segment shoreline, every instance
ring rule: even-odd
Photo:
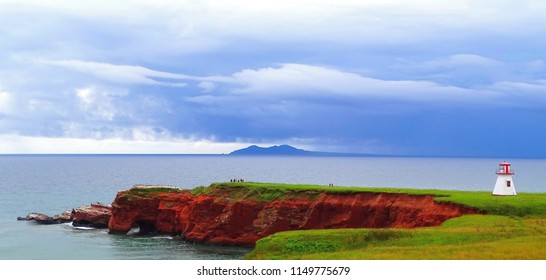
[[[323,253],[332,254],[370,242],[380,247],[393,242],[409,242],[413,238],[418,241],[424,229],[428,234],[441,236],[445,231],[475,228],[477,222],[487,223],[499,220],[493,226],[502,226],[505,230],[514,226],[513,221],[539,221],[539,229],[546,216],[546,193],[521,193],[513,197],[496,197],[487,192],[456,191],[417,189],[337,187],[315,185],[278,184],[272,183],[232,182],[228,183],[214,183],[207,187],[199,187],[189,190],[160,186],[135,187],[118,193],[112,205],[112,216],[107,224],[111,233],[123,234],[137,225],[144,234],[166,234],[179,237],[192,242],[238,246],[256,246],[246,258],[270,259],[275,258],[322,258]],[[456,208],[464,206],[466,210],[455,215],[447,216],[440,211],[447,206]],[[356,240],[353,244],[337,244],[338,235],[347,235]],[[442,205],[435,210],[415,207],[424,205],[424,199],[431,205]],[[462,233],[461,238],[483,238],[480,234],[467,236]],[[360,255],[360,258],[375,258],[368,255]],[[461,222],[464,227],[452,226]],[[469,214],[480,214],[478,219]],[[445,218],[434,221],[439,215]],[[419,219],[425,223],[416,224]],[[365,237],[355,239],[354,235]],[[340,258],[352,258],[347,255]],[[305,240],[316,240],[310,243]],[[367,205],[361,201],[369,201]]]

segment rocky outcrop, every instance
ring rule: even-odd
[[[108,227],[108,223],[111,216],[112,209],[111,205],[96,203],[88,206],[84,205],[74,209],[65,211],[61,214],[55,215],[53,217],[40,213],[30,213],[25,217],[18,217],[17,220],[32,221],[41,224],[57,224],[69,222],[72,222],[74,226],[84,226],[89,227],[104,228]]]
[[[112,206],[106,204],[96,203],[89,206],[84,205],[78,208],[72,209],[73,222],[73,226],[82,226],[100,228],[108,228],[108,223],[112,213]]]
[[[25,217],[18,217],[17,220],[31,221],[35,221],[36,223],[43,224],[58,224],[64,222],[60,219],[60,215],[56,215],[53,217],[40,213],[30,213]]]
[[[279,199],[268,202],[262,202],[251,199],[233,199],[238,195],[233,192],[218,190],[212,193],[193,196],[189,191],[148,193],[139,195],[129,190],[118,193],[114,202],[109,227],[111,233],[126,233],[134,226],[139,226],[142,231],[180,235],[190,241],[229,245],[254,245],[257,240],[277,232],[291,230],[349,228],[408,228],[439,225],[447,219],[467,214],[475,214],[476,210],[457,204],[436,202],[431,195],[415,195],[392,193],[374,193],[370,192],[352,193],[318,193],[314,195],[303,193],[290,193]]]
[[[57,219],[61,221],[62,223],[72,221],[73,219],[72,211],[68,210],[67,210],[62,213],[54,216],[53,219]]]

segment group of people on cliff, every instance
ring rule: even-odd
[[[244,179],[231,179],[230,182],[244,182]]]

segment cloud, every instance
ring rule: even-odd
[[[505,97],[508,99],[504,102],[509,102],[514,105],[522,105],[517,101],[526,101],[524,107],[530,108],[539,107],[543,107],[546,100],[546,80],[536,80],[534,81],[523,82],[511,81],[506,81],[498,82],[492,85],[491,88],[501,91],[506,93]]]
[[[0,135],[0,154],[7,154],[93,154],[97,153],[108,154],[212,154],[228,153],[234,150],[243,148],[249,145],[249,143],[216,143],[212,141],[202,140],[180,139],[174,139],[169,141],[161,140],[127,140],[116,138],[104,139],[100,140],[84,138],[35,137],[15,135],[5,135]]]
[[[0,92],[0,114],[7,114],[11,112],[13,104],[13,100],[14,101],[12,96],[9,92],[1,91]]]
[[[444,68],[465,67],[469,66],[474,67],[501,67],[505,64],[503,62],[478,55],[472,54],[458,54],[456,55],[452,55],[446,58],[439,59],[426,61],[420,65],[421,67],[427,69],[432,69],[436,70],[440,68]]]
[[[176,80],[185,79],[190,79],[193,77],[189,76],[152,70],[141,66],[121,65],[117,65],[106,63],[85,61],[73,60],[63,60],[59,61],[49,61],[45,63],[53,65],[60,66],[85,73],[91,74],[99,78],[116,83],[126,84],[157,85],[175,87],[183,87],[187,85],[185,83],[181,83],[158,81],[159,78]]]
[[[261,43],[261,49],[271,43],[289,50],[299,46],[309,50],[327,50],[332,47],[345,49],[364,48],[372,46],[389,47],[400,45],[416,45],[422,50],[438,52],[438,47],[465,42],[473,49],[487,43],[483,38],[517,39],[526,44],[533,36],[536,42],[545,42],[539,38],[545,31],[541,28],[546,22],[541,12],[546,6],[542,1],[526,1],[522,3],[503,1],[494,5],[469,0],[423,1],[418,4],[402,0],[390,1],[295,1],[280,1],[253,3],[246,1],[156,1],[146,0],[120,4],[114,4],[104,0],[98,0],[91,3],[80,3],[76,5],[68,1],[49,1],[45,3],[33,1],[3,1],[0,15],[18,23],[3,30],[9,35],[18,38],[17,42],[32,40],[33,35],[39,35],[47,26],[46,35],[57,39],[47,44],[51,51],[63,51],[81,55],[77,48],[85,48],[85,56],[100,55],[110,57],[160,56],[169,57],[174,55],[197,54],[227,51],[230,47]],[[497,48],[514,49],[514,44],[497,44]],[[25,17],[36,19],[32,22],[14,20]],[[255,52],[256,48],[248,47],[243,50]],[[14,28],[24,24],[25,29]],[[49,18],[42,15],[54,15]]]
[[[512,82],[500,80],[482,87],[467,87],[435,82],[431,80],[391,80],[375,78],[326,66],[290,63],[281,64],[276,67],[269,67],[253,69],[246,69],[227,75],[201,76],[159,71],[135,65],[122,65],[85,61],[55,61],[48,63],[70,68],[109,80],[129,84],[155,84],[173,86],[182,83],[161,82],[151,79],[156,78],[184,81],[184,87],[190,82],[194,83],[195,88],[201,88],[201,93],[196,95],[196,92],[188,91],[191,96],[185,99],[193,103],[212,104],[230,103],[231,98],[255,98],[259,97],[296,98],[304,97],[309,99],[325,97],[359,99],[379,99],[423,102],[440,101],[482,102],[502,96],[507,87],[502,85]],[[424,69],[438,73],[439,69],[463,68],[466,76],[473,71],[467,68],[485,67],[493,72],[506,64],[499,61],[476,55],[460,54],[440,59],[426,61],[420,64],[412,66],[412,69]],[[98,93],[96,88],[78,88],[76,94],[83,109],[92,109],[96,116],[102,115],[104,119],[110,119],[116,114],[110,99],[120,93]],[[223,87],[218,90],[219,83]],[[528,87],[534,84],[530,81]],[[216,90],[216,95],[210,94]]]
[[[447,84],[456,85],[463,87],[481,86],[490,84],[500,80],[507,79],[522,78],[515,74],[521,67],[520,65],[512,65],[509,63],[474,54],[456,54],[444,57],[439,57],[422,61],[408,60],[399,60],[391,69],[383,70],[387,73],[387,71],[394,72],[396,75],[410,79],[422,79],[436,82],[442,84]]]
[[[198,76],[182,74],[153,70],[142,66],[130,65],[120,65],[101,62],[74,60],[62,60],[58,61],[45,61],[46,64],[64,67],[73,70],[92,75],[101,79],[119,84],[132,85],[155,85],[171,87],[184,87],[188,84],[180,82],[181,80],[202,81],[198,86],[204,89],[212,89],[215,85],[211,82],[219,82],[228,83],[233,82],[231,78],[222,76]]]
[[[197,86],[203,90],[203,93],[209,93],[211,92],[216,88],[216,84],[215,84],[211,82],[203,81],[205,82],[200,82]]]
[[[442,85],[429,81],[395,80],[386,80],[367,77],[359,74],[343,71],[328,67],[299,64],[283,64],[279,67],[275,68],[270,67],[257,69],[245,69],[232,75],[238,86],[231,90],[236,94],[262,94],[290,96],[303,94],[308,97],[323,95],[357,98],[375,98],[417,101],[459,100],[480,98],[474,91],[456,86]]]
[[[538,59],[525,63],[525,70],[532,73],[539,73],[545,70],[546,68],[546,63],[544,60],[540,59]]]
[[[120,112],[121,106],[119,109],[114,103],[114,99],[117,98],[126,96],[128,94],[125,92],[118,92],[110,90],[100,90],[94,87],[89,87],[85,88],[80,88],[75,90],[75,96],[77,99],[82,110],[87,112],[94,117],[102,119],[107,121],[111,121],[117,116],[124,113]]]
[[[390,80],[367,77],[359,74],[336,69],[332,67],[292,63],[281,64],[277,67],[269,67],[253,69],[246,69],[226,75],[201,76],[159,71],[135,65],[120,65],[98,62],[70,60],[49,61],[48,64],[64,67],[89,74],[102,79],[120,84],[133,85],[158,85],[170,87],[188,86],[188,82],[194,82],[196,87],[201,89],[201,96],[190,96],[187,100],[200,103],[210,103],[214,99],[233,94],[237,96],[252,94],[256,95],[303,96],[311,97],[322,96],[342,96],[356,98],[381,98],[419,101],[444,100],[462,100],[470,98],[479,99],[472,90],[451,85],[442,85],[431,81],[401,80]],[[469,55],[458,55],[450,58],[449,62],[456,64],[466,63],[493,64],[497,62],[482,57]],[[81,91],[80,99],[87,102],[93,95],[88,91]],[[223,90],[215,95],[209,95],[218,88],[218,84],[223,85]]]
[[[129,126],[124,126],[117,123],[112,123],[108,124],[102,123],[93,123],[89,124],[75,121],[71,122],[68,121],[61,123],[63,132],[61,137],[66,138],[75,138],[101,140],[116,139],[122,141],[163,141],[167,142],[176,141],[182,139],[186,141],[196,141],[200,140],[192,137],[185,137],[177,136],[163,128],[158,126],[147,126],[144,124],[136,124]]]
[[[294,139],[313,139],[311,146],[326,142],[333,147],[365,146],[372,141],[375,147],[412,146],[432,147],[437,142],[420,138],[424,130],[451,136],[438,142],[456,145],[456,140],[486,130],[507,107],[524,111],[531,108],[540,114],[544,105],[544,46],[546,42],[545,1],[498,1],[493,5],[487,1],[457,0],[412,2],[400,0],[345,1],[321,0],[255,2],[241,1],[163,1],[141,0],[119,3],[104,0],[82,3],[60,0],[46,2],[2,0],[0,4],[0,55],[3,59],[0,68],[0,103],[1,135],[53,138],[64,144],[63,139],[92,139],[88,144],[98,149],[100,140],[117,139],[121,141],[170,142],[185,139],[191,142],[273,142]],[[521,114],[517,120],[538,124],[538,116]],[[476,138],[476,146],[489,142]],[[533,135],[530,129],[517,135]],[[471,123],[476,129],[466,130]]]

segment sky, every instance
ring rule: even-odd
[[[129,1],[46,1],[0,0],[0,154],[35,153],[191,153],[225,153],[254,144],[263,146],[286,144],[309,150],[415,156],[546,157],[546,5],[545,1],[469,0],[420,1],[390,0],[344,1],[236,1],[159,1],[155,0]]]

